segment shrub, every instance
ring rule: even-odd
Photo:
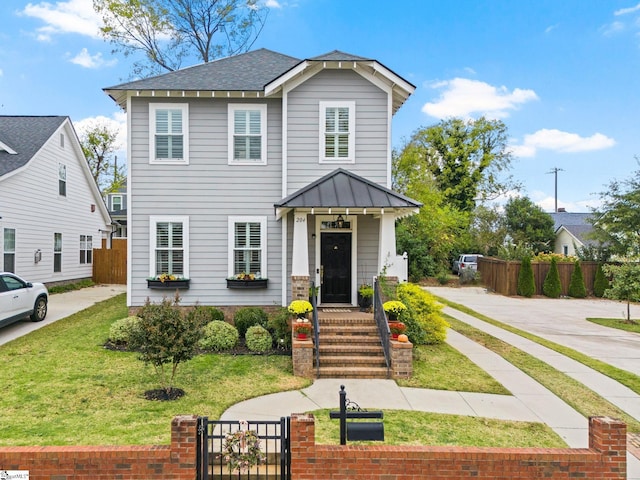
[[[239,337],[238,329],[226,322],[218,320],[214,320],[206,324],[203,330],[203,337],[198,341],[200,348],[209,349],[218,352],[231,349],[236,345]]]
[[[543,292],[545,296],[552,298],[559,298],[561,294],[561,288],[559,272],[557,266],[556,256],[551,258],[551,263],[549,272],[548,272],[543,284]]]
[[[572,273],[568,293],[569,296],[575,298],[585,298],[587,295],[586,287],[584,281],[581,268],[579,261],[576,261],[574,269]]]
[[[268,317],[264,310],[258,307],[244,307],[237,310],[234,316],[234,324],[238,331],[240,337],[245,337],[248,328],[255,325],[259,325],[266,328],[268,321]]]
[[[605,292],[610,286],[610,282],[606,277],[602,268],[602,264],[598,264],[595,275],[593,290],[594,296],[601,298],[604,296]]]
[[[273,339],[267,330],[260,325],[253,325],[247,329],[245,336],[246,340],[246,345],[249,350],[253,352],[263,353],[269,351],[272,347]]]
[[[407,327],[405,333],[413,344],[438,344],[444,342],[446,338],[446,330],[449,326],[441,315],[442,306],[437,302],[433,296],[417,285],[409,283],[404,283],[397,286],[397,295],[408,309],[400,314],[399,321],[403,322]]]
[[[517,294],[528,298],[532,297],[535,293],[535,280],[530,257],[526,255],[522,260],[521,266],[518,277]]]
[[[225,319],[223,311],[215,307],[211,306],[206,306],[198,305],[192,310],[196,311],[203,321],[203,326],[213,321],[224,321]]]
[[[113,343],[119,345],[125,345],[129,344],[132,333],[136,328],[139,328],[140,319],[136,316],[129,316],[116,321],[110,326],[108,339]]]
[[[290,315],[287,308],[281,307],[280,309],[269,316],[267,328],[273,337],[277,347],[287,350],[291,349],[291,327],[289,321]]]

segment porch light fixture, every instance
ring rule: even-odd
[[[344,220],[342,216],[343,215],[338,215],[336,222],[337,228],[342,229],[344,225]]]

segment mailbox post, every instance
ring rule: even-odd
[[[330,412],[330,419],[339,419],[340,423],[340,445],[346,445],[346,440],[355,441],[384,441],[384,427],[383,422],[347,422],[347,419],[383,419],[383,411],[367,411],[363,410],[356,404],[347,400],[346,396],[345,385],[340,385],[339,402],[340,410]],[[348,405],[352,408],[348,410]]]

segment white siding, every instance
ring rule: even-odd
[[[281,151],[281,100],[267,100],[268,165],[228,165],[227,130],[227,101],[218,99],[193,99],[189,101],[190,156],[188,165],[149,165],[148,99],[133,99],[131,110],[131,159],[128,197],[131,222],[128,232],[131,249],[130,305],[141,305],[147,297],[157,300],[167,291],[147,289],[146,282],[149,271],[149,215],[188,215],[190,229],[189,255],[190,289],[181,291],[182,304],[231,305],[268,305],[279,304],[281,300],[281,228],[275,217],[273,204],[281,199],[282,156]],[[228,216],[267,216],[268,289],[236,290],[226,288],[228,245],[227,238]],[[235,98],[232,103],[243,103]]]
[[[0,270],[3,266],[2,259],[3,248],[2,235],[5,227],[16,229],[16,273],[29,281],[52,282],[92,277],[92,264],[80,264],[80,235],[92,235],[94,248],[101,248],[102,231],[109,228],[110,219],[103,217],[100,205],[101,199],[94,196],[81,163],[86,161],[74,148],[75,134],[71,128],[69,122],[65,122],[59,131],[55,132],[47,143],[25,168],[0,182]],[[53,273],[54,233],[61,233],[63,241],[62,254],[62,271]],[[58,195],[58,163],[65,163],[67,172],[67,197]],[[33,255],[39,249],[42,253],[41,261],[35,264]],[[65,135],[64,148],[60,144],[60,132]],[[95,211],[91,211],[91,204],[95,205]]]

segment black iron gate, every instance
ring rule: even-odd
[[[198,417],[198,465],[197,480],[237,479],[248,480],[290,480],[290,445],[289,441],[290,423],[290,417],[283,417],[279,420],[269,421],[211,421],[206,417]],[[228,444],[227,439],[244,430],[253,432],[259,440],[263,461],[259,464],[247,469],[231,470],[228,463],[225,459],[225,448]],[[245,445],[239,448],[249,448]]]

